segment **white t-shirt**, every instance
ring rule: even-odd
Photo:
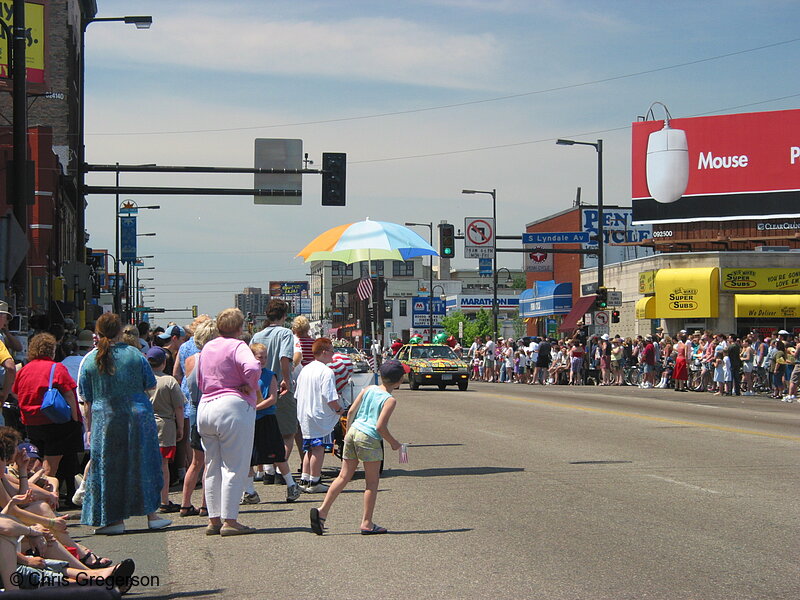
[[[323,437],[331,433],[339,417],[330,407],[328,403],[338,400],[339,395],[336,388],[334,373],[327,365],[316,360],[303,368],[298,377],[295,395],[297,402],[297,417],[301,428],[303,439],[309,439]]]
[[[536,363],[538,359],[539,349],[539,343],[532,341],[528,348],[528,352],[531,362]]]
[[[488,360],[495,360],[495,342],[490,340],[486,343],[485,348],[485,358]]]

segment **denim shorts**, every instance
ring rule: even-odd
[[[362,462],[373,462],[383,460],[384,454],[380,439],[374,438],[354,428],[349,428],[345,437],[343,451],[343,459],[354,460],[359,460]]]

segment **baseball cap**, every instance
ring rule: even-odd
[[[24,449],[29,457],[34,458],[41,459],[38,448],[34,445],[29,442],[21,442],[18,447],[20,449]]]
[[[600,337],[604,340],[608,340],[609,339],[609,335],[608,334],[604,334]]]
[[[166,352],[162,348],[157,346],[153,346],[147,351],[146,356],[147,359],[156,363],[159,364],[166,359]]]
[[[77,337],[76,344],[80,348],[92,348],[94,345],[94,334],[91,330],[85,329],[80,332]]]
[[[175,325],[166,328],[164,332],[159,334],[158,336],[160,339],[169,340],[172,336],[185,337],[185,331],[182,327]]]
[[[405,374],[409,372],[411,368],[397,360],[387,360],[380,366],[379,371],[381,376],[394,381],[400,379]]]

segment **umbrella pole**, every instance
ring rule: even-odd
[[[371,331],[371,343],[374,344],[376,340],[376,326],[375,322],[376,318],[375,303],[375,296],[376,290],[373,284],[371,296],[370,297],[371,319],[370,317]],[[377,361],[374,362],[373,369],[373,381],[374,385],[378,385]],[[368,261],[368,275],[371,279],[371,251],[370,249]],[[366,351],[371,353],[371,347]]]

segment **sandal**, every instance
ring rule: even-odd
[[[164,513],[172,513],[177,512],[182,509],[179,505],[171,501],[166,504],[161,504],[159,508],[159,512]]]
[[[94,552],[90,551],[82,558],[78,560],[89,569],[98,569],[110,567],[113,563],[112,559],[99,557]]]
[[[133,583],[132,576],[135,570],[135,564],[133,559],[123,559],[114,569],[108,580],[115,582],[115,586],[121,595],[126,594],[130,589]]]
[[[192,505],[187,506],[180,506],[180,516],[183,517],[196,516],[200,515],[200,511]]]
[[[326,519],[321,517],[317,508],[312,508],[310,511],[310,518],[311,528],[314,533],[321,536],[324,532],[324,524]]]
[[[360,533],[363,535],[370,535],[383,534],[388,533],[388,530],[375,524],[373,524],[372,528],[367,530],[361,528]]]
[[[199,508],[199,516],[204,517],[208,517],[209,514],[208,511],[207,507],[203,507],[205,506]]]

